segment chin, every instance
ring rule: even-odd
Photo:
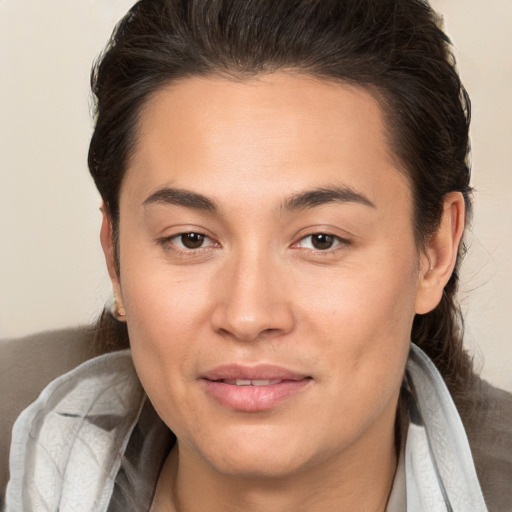
[[[274,480],[289,477],[304,469],[308,464],[304,461],[300,461],[294,453],[293,457],[282,455],[283,456],[268,452],[262,457],[255,459],[248,456],[234,456],[229,455],[225,456],[214,465],[215,469],[220,473],[234,477],[243,479],[260,480]]]
[[[311,462],[304,445],[305,437],[297,434],[284,436],[268,431],[271,427],[263,428],[264,432],[243,432],[243,434],[226,436],[224,442],[219,439],[216,445],[210,443],[210,449],[202,451],[209,464],[222,474],[243,478],[260,479],[287,477],[307,467]],[[215,451],[210,450],[215,445]]]

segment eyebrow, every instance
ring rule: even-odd
[[[375,204],[371,201],[363,194],[354,190],[349,187],[344,186],[340,187],[335,187],[319,188],[302,192],[291,196],[284,201],[280,209],[287,211],[295,211],[307,209],[331,203],[355,203],[364,205],[372,208],[376,208]],[[170,187],[164,187],[154,192],[144,200],[142,204],[146,206],[154,204],[163,204],[180,206],[205,211],[212,213],[217,213],[219,208],[214,200],[202,194],[182,189]]]
[[[215,213],[219,210],[215,201],[199,193],[181,189],[169,187],[165,187],[156,191],[146,198],[142,204],[146,206],[154,204],[163,204],[180,206]]]
[[[292,196],[285,201],[282,207],[284,210],[293,211],[306,209],[315,207],[330,203],[355,203],[364,205],[372,208],[376,208],[375,204],[367,197],[363,194],[354,190],[349,187],[343,186],[339,187],[318,188],[313,190],[302,192]]]

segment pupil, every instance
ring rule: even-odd
[[[328,249],[332,247],[334,241],[333,236],[325,234],[314,234],[316,235],[312,235],[312,244],[316,249],[323,250]]]
[[[184,246],[190,249],[194,249],[199,248],[202,246],[204,239],[204,235],[197,233],[187,233],[182,235],[181,236],[181,240]]]

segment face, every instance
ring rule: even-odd
[[[134,360],[139,377],[158,413],[177,436],[180,451],[225,474],[282,476],[377,446],[392,430],[418,296],[419,257],[413,234],[411,192],[407,177],[399,170],[386,138],[382,112],[376,99],[366,90],[282,73],[264,76],[246,83],[216,78],[190,78],[160,90],[146,105],[139,125],[137,145],[120,192],[120,278],[113,283],[125,308]]]

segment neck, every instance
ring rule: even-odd
[[[289,475],[278,478],[254,478],[234,476],[219,473],[195,453],[177,444],[167,459],[159,479],[152,512],[196,512],[206,510],[210,512],[233,512],[241,510],[248,512],[262,512],[270,510],[274,512],[323,512],[327,510],[362,510],[374,512],[384,512],[391,490],[397,463],[394,426],[383,432],[382,428],[373,439],[360,439],[341,453],[335,454],[315,465],[311,464]]]

